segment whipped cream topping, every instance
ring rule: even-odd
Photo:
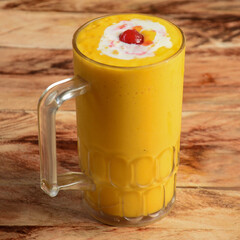
[[[98,50],[103,54],[111,57],[125,60],[129,60],[139,58],[151,57],[155,56],[154,52],[162,47],[170,48],[172,47],[172,43],[168,35],[164,26],[157,22],[153,22],[149,20],[132,19],[128,21],[120,21],[119,23],[115,23],[105,29],[104,33],[100,40]],[[144,35],[144,32],[149,31],[154,32],[155,36],[151,41],[145,42],[142,44],[130,44],[123,42],[119,40],[119,35],[129,29],[136,29]]]

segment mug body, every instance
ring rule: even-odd
[[[84,191],[84,199],[87,207],[92,215],[99,220],[108,224],[119,225],[143,225],[161,218],[169,211],[175,199],[176,185],[176,176],[179,160],[179,155],[184,68],[184,57],[185,53],[184,44],[177,53],[165,61],[140,67],[117,67],[96,62],[88,58],[81,53],[74,42],[76,39],[76,35],[73,40],[74,68],[74,74],[79,76],[91,84],[88,92],[76,98],[77,129],[79,158],[81,170],[92,179],[96,186],[95,191]]]

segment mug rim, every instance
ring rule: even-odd
[[[103,67],[108,67],[118,69],[139,69],[159,65],[167,62],[171,59],[175,58],[176,57],[184,50],[186,41],[184,34],[180,27],[170,21],[163,18],[148,14],[136,13],[119,13],[115,14],[109,14],[98,17],[95,18],[88,21],[79,27],[75,32],[72,39],[72,45],[77,54],[86,60],[97,65],[99,65]],[[78,47],[76,42],[79,32],[91,23],[99,19],[101,19],[109,16],[126,15],[131,15],[136,14],[146,16],[151,16],[159,18],[164,20],[168,22],[174,26],[180,31],[182,38],[182,42],[180,48],[172,55],[165,59],[155,63],[145,65],[137,66],[129,66],[131,67],[125,66],[116,66],[109,64],[99,62],[92,59],[88,57],[80,51]]]

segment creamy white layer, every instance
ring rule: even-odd
[[[121,21],[118,23],[113,24],[105,29],[104,33],[100,40],[98,49],[101,53],[99,54],[104,54],[111,57],[120,59],[129,60],[139,58],[151,57],[155,56],[154,52],[162,47],[171,48],[172,44],[171,40],[166,31],[165,27],[159,23],[148,20],[133,19],[128,21]],[[140,34],[144,31],[155,31],[155,36],[151,43],[146,45],[144,44],[130,44],[123,42],[119,40],[119,35],[129,29],[133,29],[136,27],[140,27]]]

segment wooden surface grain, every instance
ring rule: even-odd
[[[167,1],[163,0],[102,1],[92,0],[71,0],[67,1],[51,0],[1,0],[0,5],[0,174],[0,239],[65,239],[127,239],[131,240],[156,239],[231,239],[236,240],[240,239],[240,70],[240,2],[236,0],[204,0],[200,1],[180,0]],[[81,204],[81,193],[77,191],[62,191],[57,198],[51,199],[39,189],[39,158],[37,128],[37,102],[44,89],[50,84],[73,75],[71,41],[73,33],[80,25],[93,18],[108,14],[121,12],[139,12],[163,17],[179,25],[185,33],[187,42],[185,78],[183,104],[180,166],[177,178],[177,200],[172,212],[164,219],[147,227],[135,228],[122,228],[110,227],[97,222],[88,215]],[[78,171],[77,145],[74,100],[63,104],[57,115],[57,151],[59,172]]]

